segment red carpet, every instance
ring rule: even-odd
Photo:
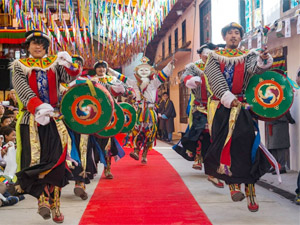
[[[113,180],[108,180],[101,178],[89,203],[80,221],[79,225],[106,224],[163,224],[165,225],[170,224],[179,225],[184,224],[211,225],[211,223],[177,173],[161,154],[153,150],[148,153],[148,165],[143,165],[138,161],[133,160],[129,155],[130,150],[125,148],[126,156],[116,163],[114,161],[112,166]]]

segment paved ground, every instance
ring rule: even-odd
[[[206,180],[206,175],[201,171],[192,170],[192,163],[183,159],[171,149],[170,145],[157,140],[157,145],[156,149],[164,156],[177,171],[201,207],[214,225],[250,225],[254,224],[259,225],[300,225],[300,206],[297,206],[290,201],[262,187],[257,187],[257,194],[260,205],[260,210],[256,213],[249,212],[245,200],[237,203],[231,201],[228,188],[218,189]],[[11,225],[20,224],[25,225],[46,224],[54,224],[51,220],[45,221],[36,213],[37,209],[37,204],[35,199],[27,195],[25,200],[19,203],[16,206],[0,208],[0,224]],[[83,201],[77,198],[73,194],[73,183],[63,189],[62,200],[62,211],[65,216],[65,220],[64,224],[72,225],[78,224],[88,201]],[[92,183],[87,186],[88,193],[92,193],[100,178],[99,174]],[[101,166],[99,172],[103,172]]]

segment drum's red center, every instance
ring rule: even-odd
[[[124,127],[127,127],[131,124],[132,120],[132,116],[129,110],[127,109],[123,109],[123,111],[125,115],[125,120]]]
[[[101,109],[101,105],[98,100],[94,97],[89,95],[84,95],[75,99],[72,105],[71,110],[74,119],[79,123],[83,125],[90,125],[98,121],[101,115],[102,110]]]
[[[256,88],[255,91],[255,98],[258,103],[264,107],[268,108],[272,108],[277,106],[282,102],[283,98],[283,90],[280,84],[272,80],[266,80],[264,81],[259,83]]]

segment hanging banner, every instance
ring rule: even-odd
[[[249,37],[248,40],[248,49],[251,49],[252,47],[252,37]]]
[[[298,15],[297,20],[297,34],[300,34],[300,15]]]
[[[288,19],[285,19],[285,38],[287,38],[291,37],[291,29],[290,18],[286,18]]]
[[[282,21],[279,21],[277,27],[276,32],[280,32],[282,29],[283,25]]]
[[[262,48],[262,38],[261,33],[258,33],[257,38],[257,48],[260,49]]]

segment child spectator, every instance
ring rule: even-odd
[[[15,143],[16,137],[16,133],[14,129],[12,127],[8,126],[4,126],[0,128],[0,135],[3,135],[4,138],[2,146],[3,145],[4,145],[8,143],[9,142]]]
[[[4,114],[5,110],[4,106],[1,104],[0,105],[0,118],[2,118]]]
[[[0,127],[1,125],[1,127],[8,126],[9,126],[11,122],[11,118],[8,116],[4,115],[1,119]]]

